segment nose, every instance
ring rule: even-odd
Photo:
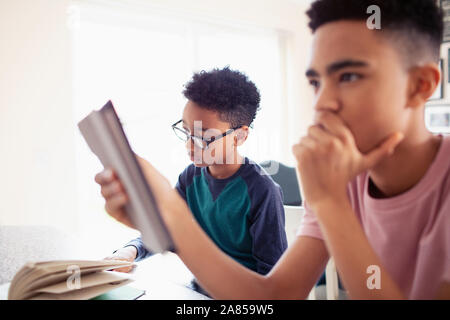
[[[338,90],[331,85],[326,83],[325,80],[316,95],[314,101],[314,109],[316,112],[323,111],[330,111],[335,112],[339,111],[340,107],[340,101],[338,93]]]

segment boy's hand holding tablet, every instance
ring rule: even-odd
[[[101,187],[101,193],[105,200],[105,209],[113,218],[131,228],[137,228],[132,222],[124,209],[129,200],[124,188],[119,179],[112,169],[106,169],[95,175],[95,180]],[[148,161],[136,155],[138,161],[158,203],[158,205],[162,213],[163,218],[164,220],[164,204],[168,205],[176,203],[170,200],[177,196],[176,192],[170,185],[169,181],[156,170],[154,168]],[[180,201],[182,199],[178,197]]]

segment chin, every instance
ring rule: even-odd
[[[195,167],[200,167],[200,168],[204,167],[208,167],[209,165],[205,163],[201,162],[201,163],[196,162],[192,160],[191,160]]]
[[[383,143],[387,137],[383,137],[385,138],[373,139],[369,140],[371,141],[356,141],[356,145],[358,149],[362,154],[366,154],[372,151]]]

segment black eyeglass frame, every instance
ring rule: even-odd
[[[177,125],[183,121],[182,119],[171,125],[177,137],[181,140],[186,142],[189,139],[193,139],[194,138],[199,139],[207,144],[201,149],[206,150],[209,146],[210,144],[224,137],[238,129],[240,129],[242,126],[237,127],[229,129],[225,132],[217,136],[212,137],[208,139],[189,134],[187,131],[181,128],[177,127]],[[188,139],[184,140],[176,134],[175,130],[177,130],[185,134]]]

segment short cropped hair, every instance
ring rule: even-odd
[[[244,73],[226,67],[222,69],[214,69],[210,71],[203,71],[194,74],[193,78],[185,86],[183,93],[187,99],[208,110],[217,111],[220,120],[230,123],[231,127],[235,128],[243,126],[250,126],[255,118],[260,104],[260,94],[256,86]]]
[[[442,11],[437,5],[436,0],[317,0],[312,3],[310,9],[306,12],[310,20],[309,25],[313,33],[319,28],[325,24],[342,20],[347,20],[366,21],[372,14],[367,12],[368,7],[376,5],[380,8],[381,18],[381,30],[374,30],[391,39],[398,46],[409,65],[432,61],[438,62],[440,57],[440,46],[442,42],[443,34],[443,18]]]

